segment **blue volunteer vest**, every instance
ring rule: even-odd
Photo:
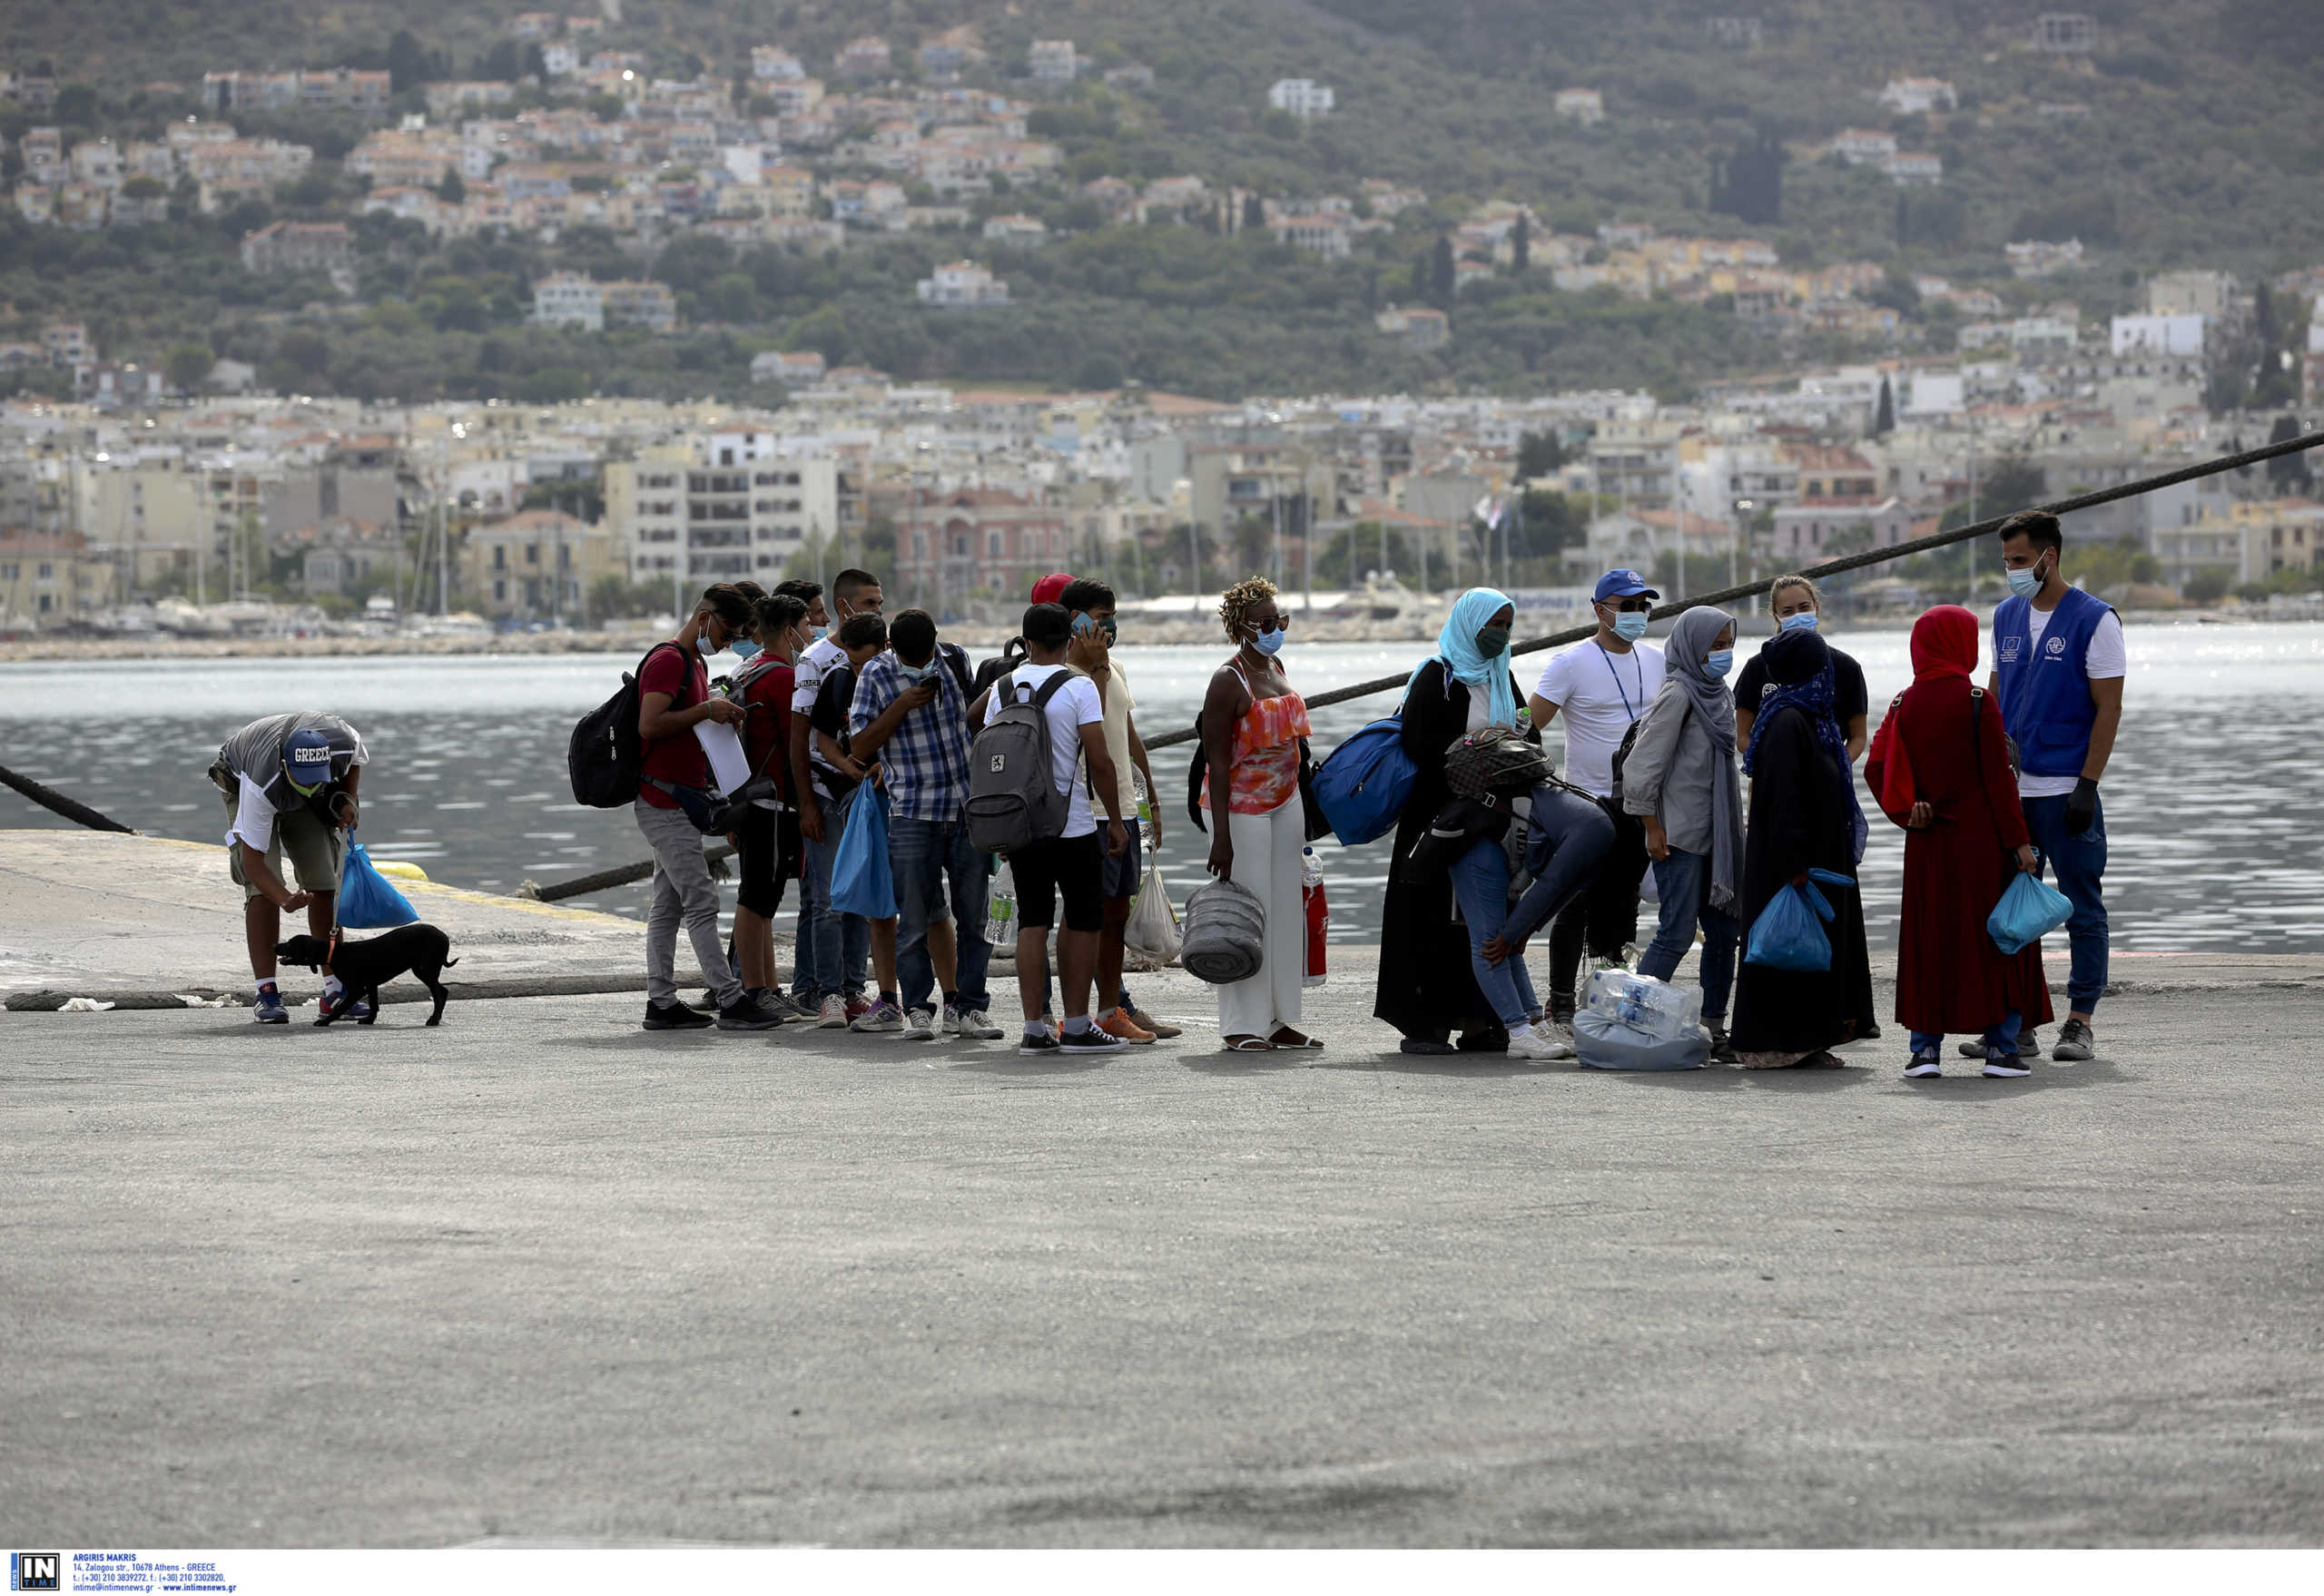
[[[2097,708],[2088,685],[2086,659],[2090,641],[2111,606],[2078,588],[2069,587],[2047,623],[2037,648],[2029,635],[2030,599],[2014,596],[2003,601],[1994,614],[1993,628],[1999,698],[2006,731],[2018,744],[2024,773],[2031,775],[2079,777],[2087,758]]]

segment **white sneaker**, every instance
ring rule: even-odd
[[[846,1029],[849,1024],[845,1000],[841,994],[832,993],[823,999],[818,1012],[817,1029]]]
[[[1552,1061],[1571,1059],[1576,1056],[1573,1047],[1541,1027],[1529,1026],[1511,1035],[1507,1049],[1508,1056],[1535,1061]]]
[[[1000,1039],[1004,1032],[990,1021],[985,1011],[971,1010],[963,1012],[959,1016],[958,1033],[962,1039]]]
[[[954,1004],[945,1003],[942,1008],[940,1019],[940,1029],[941,1033],[949,1036],[960,1034],[961,1026],[961,1012]]]
[[[899,1039],[909,1041],[929,1041],[936,1039],[935,1016],[929,1009],[920,1008],[909,1011]]]

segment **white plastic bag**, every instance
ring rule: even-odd
[[[1150,862],[1136,896],[1124,932],[1125,946],[1167,964],[1178,957],[1182,944],[1182,936],[1176,911],[1161,876],[1158,862]]]

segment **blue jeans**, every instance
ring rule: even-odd
[[[2071,951],[2069,1004],[2071,1012],[2091,1015],[2108,981],[2109,921],[2101,890],[2107,855],[2102,802],[2089,831],[2077,837],[2067,833],[2064,816],[2067,796],[2024,798],[2023,807],[2032,841],[2044,872],[2054,872],[2055,884],[2073,906],[2066,925]]]
[[[1502,841],[1487,837],[1477,842],[1452,866],[1451,882],[1468,932],[1472,971],[1486,1002],[1504,1026],[1512,1031],[1529,1022],[1537,1004],[1522,957],[1510,957],[1498,965],[1489,964],[1481,951],[1486,941],[1501,934],[1509,912],[1508,893],[1510,876]]]
[[[935,822],[892,816],[889,823],[890,862],[899,909],[897,970],[901,1005],[907,1010],[928,1007],[936,979],[926,944],[930,926],[949,917],[954,921],[959,1001],[962,1009],[982,1010],[990,1007],[985,986],[991,949],[985,936],[990,867],[989,856],[970,843],[965,821]]]
[[[1531,795],[1525,865],[1533,879],[1507,917],[1507,933],[1512,940],[1530,937],[1592,885],[1616,840],[1615,823],[1601,806],[1589,799],[1547,785],[1535,788]]]
[[[2017,1051],[2022,1016],[2014,1010],[2006,1013],[2003,1020],[1985,1033],[1982,1040],[1987,1048],[2005,1053]],[[1944,1038],[1939,1034],[1915,1031],[1910,1032],[1910,1047],[1915,1054],[1940,1050]]]
[[[1710,857],[1673,849],[1667,859],[1653,863],[1659,901],[1659,921],[1657,934],[1639,962],[1640,972],[1668,982],[1691,946],[1699,921],[1705,939],[1699,970],[1704,1018],[1715,1023],[1725,1018],[1733,984],[1740,928],[1735,916],[1709,905]]]
[[[824,834],[822,842],[803,839],[803,867],[795,952],[793,997],[803,1004],[818,1003],[831,995],[853,996],[862,986],[869,955],[869,925],[862,917],[834,913],[831,907],[832,879],[835,858],[843,832],[848,804],[816,795]]]

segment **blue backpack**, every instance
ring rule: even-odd
[[[1418,768],[1401,744],[1401,713],[1367,724],[1337,746],[1315,772],[1313,786],[1316,800],[1341,844],[1353,846],[1373,841],[1393,829],[1415,783]]]

